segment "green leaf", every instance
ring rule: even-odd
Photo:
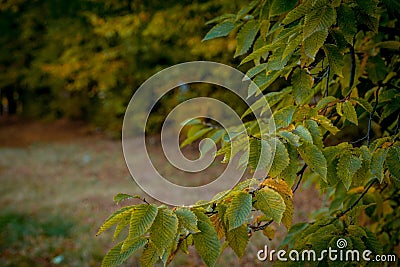
[[[367,228],[365,227],[363,227],[368,237],[364,242],[367,248],[371,250],[375,255],[379,255],[382,254],[383,250],[382,243],[376,236],[376,235]]]
[[[298,150],[301,156],[305,162],[311,169],[313,171],[320,175],[325,182],[326,182],[327,174],[327,163],[325,158],[323,154],[319,148],[313,144],[305,142],[299,148],[298,146]]]
[[[293,9],[287,14],[282,22],[282,24],[284,24],[286,25],[291,23],[305,16],[308,12],[312,5],[312,1],[305,1],[295,8]]]
[[[372,15],[376,14],[377,10],[377,6],[378,2],[377,0],[356,0],[357,4],[363,9],[365,10],[365,11],[368,15]]]
[[[318,101],[318,102],[315,108],[318,110],[320,110],[326,107],[328,104],[333,102],[337,100],[335,97],[331,96],[326,96],[328,97],[325,97]]]
[[[290,144],[297,147],[298,146],[300,146],[300,140],[299,136],[294,134],[291,132],[284,130],[282,131],[277,132],[277,135],[284,139],[285,140]]]
[[[337,10],[338,14],[338,25],[347,43],[353,45],[353,39],[357,32],[355,15],[351,7],[344,3],[342,3]]]
[[[248,215],[250,214],[252,205],[251,201],[252,201],[251,195],[245,192],[241,191],[234,195],[228,208],[226,211],[226,215],[228,222],[229,226],[228,230],[231,230],[236,228],[242,225],[246,220]]]
[[[248,71],[247,70],[246,76],[251,79],[252,78],[261,72],[266,70],[266,69],[268,65],[267,63],[262,63],[264,64],[260,64],[253,67]]]
[[[313,138],[310,132],[307,128],[302,125],[298,125],[294,131],[292,132],[294,133],[300,137],[303,140],[310,143],[313,143]]]
[[[178,220],[175,214],[170,210],[166,208],[160,207],[158,211],[157,215],[150,229],[150,239],[157,249],[158,255],[163,255],[164,251],[168,249],[171,243],[174,239],[177,232],[178,224]]]
[[[373,111],[373,107],[372,106],[369,102],[362,98],[352,98],[352,100],[353,100],[358,104],[364,109],[368,112],[371,113]]]
[[[274,49],[277,45],[273,43],[266,45],[260,48],[259,48],[245,58],[241,61],[240,65],[242,65],[245,63],[249,62],[249,61],[258,59],[265,54]]]
[[[275,128],[278,129],[287,127],[292,121],[294,112],[296,111],[296,107],[292,105],[290,105],[286,107],[277,111],[273,114],[273,116],[275,124]]]
[[[311,34],[311,35],[304,39],[303,44],[304,51],[305,55],[313,60],[314,60],[316,55],[320,48],[324,45],[325,41],[328,36],[328,30],[326,29],[322,29]]]
[[[342,70],[344,65],[343,56],[339,51],[339,50],[336,45],[330,44],[326,44],[324,45],[324,49],[326,56],[327,56],[331,74],[335,74],[338,76],[343,78]]]
[[[302,38],[301,34],[299,34],[295,37],[289,38],[289,41],[283,52],[282,57],[284,59],[289,58],[296,50],[302,43]]]
[[[294,98],[297,104],[300,105],[304,105],[311,95],[312,91],[311,88],[313,83],[311,75],[310,75],[305,71],[307,70],[297,68],[294,73],[292,79],[293,92]]]
[[[353,155],[352,155],[351,151],[347,150],[345,150],[340,156],[337,167],[337,173],[338,177],[343,183],[348,191],[353,181],[353,177],[362,164],[362,162],[360,158]]]
[[[291,227],[293,219],[293,212],[294,210],[292,198],[291,198],[287,196],[282,196],[284,200],[285,206],[286,207],[281,220],[283,225],[289,230]]]
[[[390,147],[388,153],[386,157],[386,163],[391,174],[397,181],[400,181],[400,170],[399,166],[400,162],[400,147]]]
[[[114,196],[114,202],[117,204],[119,204],[121,201],[133,198],[140,198],[140,196],[136,195],[132,196],[132,195],[121,193],[119,193]]]
[[[358,121],[357,114],[354,107],[351,103],[350,101],[345,101],[342,106],[342,109],[344,117],[348,120],[356,125],[358,125]]]
[[[269,11],[270,16],[273,16],[280,15],[294,8],[298,0],[287,0],[283,1],[279,0],[273,0],[273,1],[270,7],[270,13]]]
[[[208,21],[205,23],[206,25],[213,24],[219,22],[223,20],[229,20],[233,21],[236,17],[236,15],[234,14],[224,14],[222,15],[217,17],[213,19]]]
[[[259,29],[259,25],[258,21],[254,20],[250,20],[241,28],[237,35],[237,42],[236,51],[234,57],[236,57],[245,54],[249,49],[253,43]]]
[[[204,128],[195,132],[194,134],[190,136],[188,134],[188,138],[183,141],[180,146],[182,148],[189,144],[190,144],[203,136],[212,130],[214,129],[210,127],[207,128]]]
[[[378,55],[371,57],[368,58],[368,62],[366,65],[367,72],[370,79],[374,84],[378,84],[379,81],[383,80],[386,76],[387,72],[386,71],[386,64],[384,60]]]
[[[270,165],[273,159],[272,158],[272,149],[269,143],[265,140],[260,140],[252,138],[251,140],[250,138],[250,149],[249,160],[248,162],[250,167],[254,170],[264,169]]]
[[[323,146],[322,135],[317,123],[313,120],[306,120],[303,122],[304,124],[311,134],[312,138],[312,143],[314,143],[317,147],[322,148]]]
[[[379,42],[374,44],[376,48],[377,47],[389,49],[398,50],[400,49],[400,42],[398,41],[381,41],[383,42]]]
[[[147,267],[153,267],[159,259],[160,258],[157,252],[157,249],[153,242],[149,241],[147,245],[145,247],[140,258],[140,266]]]
[[[319,123],[320,125],[332,134],[334,135],[340,131],[337,127],[332,124],[331,120],[330,120],[326,117],[322,115],[317,115],[317,116],[310,118],[312,119]]]
[[[130,221],[130,219],[131,215],[124,217],[118,224],[115,229],[113,237],[114,240],[118,237],[122,230],[129,225]]]
[[[273,139],[269,140],[270,143],[273,148],[275,144],[275,152],[272,164],[268,174],[271,177],[277,177],[289,164],[289,155],[287,150],[284,144],[277,138],[271,138]]]
[[[197,227],[197,218],[193,212],[187,208],[183,207],[180,207],[175,210],[175,213],[179,221],[179,224],[183,227],[187,229],[190,233],[194,233],[199,232],[199,229]]]
[[[256,1],[252,1],[244,6],[241,10],[237,13],[236,20],[240,20],[241,19],[247,14],[255,7],[259,4],[260,1],[258,0],[254,0]]]
[[[297,176],[298,165],[298,154],[296,148],[292,145],[288,145],[287,148],[289,156],[290,162],[289,160],[289,165],[282,171],[281,176],[286,182],[288,186],[292,187]]]
[[[129,239],[133,239],[142,235],[150,228],[155,219],[158,212],[158,210],[156,206],[152,204],[151,205],[145,204],[138,204],[140,205],[136,205],[132,211],[131,215],[129,233]]]
[[[262,211],[266,216],[272,218],[275,222],[280,223],[282,219],[283,214],[286,208],[284,201],[282,197],[279,193],[274,190],[267,187],[264,187],[256,192],[253,200],[254,202],[253,206],[257,209]]]
[[[238,227],[234,229],[227,232],[226,238],[230,246],[239,258],[243,257],[245,253],[245,250],[247,246],[248,238],[248,230],[246,225],[244,224],[243,224]]]
[[[380,183],[382,183],[384,175],[384,166],[383,166],[387,151],[386,149],[379,148],[372,154],[371,165],[371,173],[378,179]]]
[[[213,27],[206,35],[202,41],[204,41],[216,38],[221,37],[227,36],[235,27],[235,23],[233,21],[229,20],[226,20],[222,22]]]
[[[103,259],[101,267],[108,267],[117,266],[121,264],[128,259],[130,255],[131,255],[137,250],[147,244],[147,239],[143,238],[139,238],[133,242],[132,242],[128,248],[123,252],[121,252],[121,248],[123,244],[123,242],[118,243],[117,245],[108,251],[108,252]]]
[[[220,247],[220,243],[216,232],[209,218],[200,211],[194,211],[198,219],[198,227],[201,232],[193,234],[193,238],[195,247],[197,251],[207,266],[214,266],[219,256]]]
[[[336,22],[336,14],[335,9],[330,6],[326,5],[319,8],[314,9],[310,12],[305,15],[305,21],[303,31],[303,40],[315,33],[319,31],[327,31],[330,26]]]
[[[131,211],[133,210],[134,206],[126,206],[128,207],[124,207],[119,210],[115,212],[110,216],[109,216],[103,224],[98,231],[96,235],[100,235],[103,232],[122,220],[126,217],[130,217],[131,215]]]

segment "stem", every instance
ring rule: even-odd
[[[295,186],[292,190],[293,193],[297,190],[303,177],[304,172],[307,166],[307,164],[304,164],[302,168],[296,175],[300,177],[299,178]]]
[[[249,227],[254,231],[264,230],[267,227],[274,221],[272,220],[269,221],[262,225],[256,226],[250,225]]]
[[[370,183],[364,190],[362,193],[352,205],[345,210],[336,215],[333,219],[323,226],[326,226],[333,223],[334,222],[349,212],[357,205],[369,190],[377,181],[377,180],[375,177]]]
[[[356,61],[354,47],[352,46],[350,46],[351,65],[351,70],[349,84],[349,94],[351,91],[351,89],[354,83],[356,67]]]
[[[367,144],[368,148],[370,144],[370,134],[372,121],[373,115],[376,111],[379,100],[379,92],[381,88],[382,87],[378,87],[375,94],[375,104],[371,113],[370,114],[368,123],[367,136]]]

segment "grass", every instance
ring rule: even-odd
[[[120,142],[98,137],[87,136],[52,143],[42,142],[20,147],[0,147],[0,205],[2,209],[0,213],[0,266],[99,266],[104,255],[113,246],[111,230],[98,237],[94,236],[100,225],[111,213],[119,208],[111,201],[116,192],[145,195],[131,179],[123,158]],[[217,266],[266,266],[256,260],[256,252],[266,244],[275,249],[286,232],[279,228],[276,241],[269,241],[259,232],[249,243],[246,255],[239,261],[229,248],[222,253]],[[192,248],[190,256],[180,252],[171,266],[199,266],[203,263]],[[163,165],[157,157],[159,151],[156,144],[152,150],[153,160],[161,168],[160,172],[175,174],[167,165]],[[138,266],[138,253],[127,262],[126,266]],[[185,179],[188,174],[182,173],[173,179]],[[310,201],[307,201],[307,209],[311,209]],[[199,179],[206,179],[201,176],[190,176]],[[218,169],[214,168],[212,172],[217,173]]]

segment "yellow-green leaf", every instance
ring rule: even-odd
[[[357,114],[353,105],[349,101],[345,101],[342,106],[343,116],[348,120],[356,125],[358,125],[358,121]]]
[[[226,238],[230,246],[239,258],[243,257],[244,255],[248,240],[248,229],[246,225],[247,224],[242,224],[242,225],[236,228],[229,231],[228,232]]]
[[[282,219],[283,214],[286,208],[284,201],[282,197],[279,193],[274,190],[267,187],[264,187],[256,192],[253,200],[254,202],[253,206],[257,209],[262,211],[266,216],[271,218],[278,223],[280,223]]]

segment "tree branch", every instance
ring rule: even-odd
[[[377,181],[377,180],[375,177],[364,190],[362,193],[356,200],[352,205],[345,210],[337,214],[333,219],[323,226],[326,226],[333,223],[334,222],[349,212],[360,202],[365,195],[370,189]]]

